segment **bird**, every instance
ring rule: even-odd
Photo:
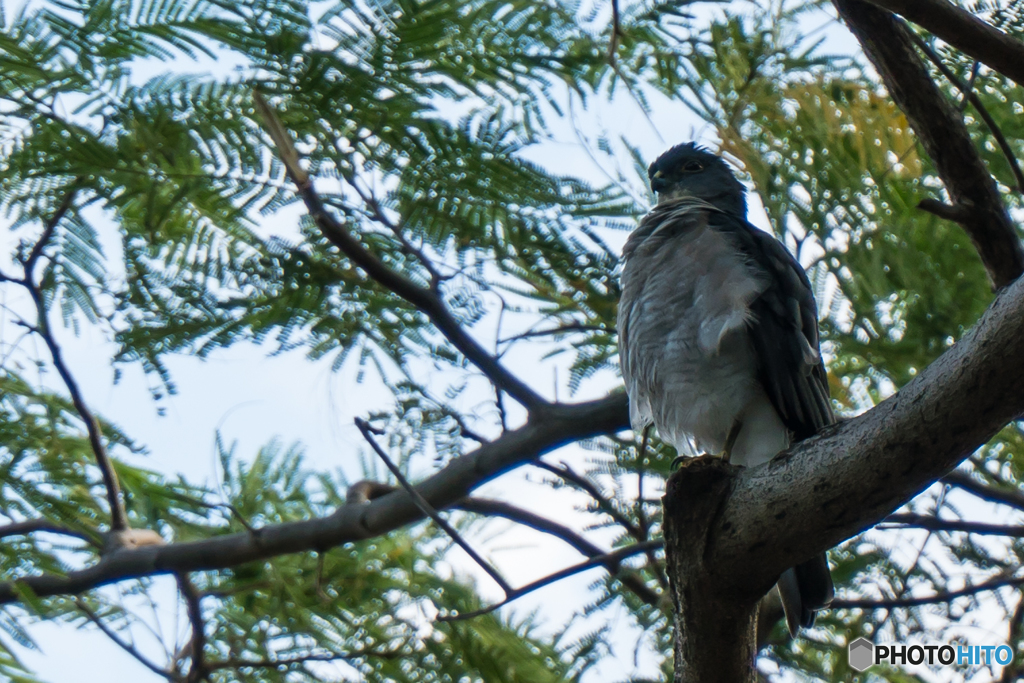
[[[647,174],[658,202],[630,234],[624,247],[620,278],[621,294],[617,318],[620,365],[628,396],[631,426],[638,434],[652,427],[682,455],[717,454],[736,466],[754,467],[835,422],[819,341],[817,307],[806,271],[780,241],[747,221],[746,189],[722,158],[694,142],[674,146],[651,163]],[[828,606],[835,593],[826,555],[821,554],[784,571],[777,582],[789,631],[795,638],[800,628],[813,626],[815,612]]]

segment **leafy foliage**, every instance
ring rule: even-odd
[[[171,354],[211,356],[246,341],[360,366],[360,379],[382,382],[394,395],[394,409],[372,417],[403,462],[444,463],[509,426],[502,391],[479,398],[481,375],[424,312],[353,264],[305,213],[253,102],[258,90],[279,114],[326,209],[390,271],[434,292],[458,323],[521,367],[568,367],[558,386],[570,395],[595,396],[614,382],[617,241],[646,206],[644,157],[630,131],[600,130],[590,157],[611,182],[588,182],[594,168],[570,175],[530,159],[573,127],[572,98],[589,106],[664,101],[701,119],[712,139],[739,164],[778,234],[809,269],[818,299],[834,397],[841,413],[862,412],[907,382],[971,326],[993,295],[971,243],[959,228],[915,209],[920,200],[940,193],[941,184],[903,116],[855,55],[829,55],[807,27],[830,19],[820,1],[711,6],[650,0],[616,4],[617,25],[603,3],[425,0],[348,2],[177,0],[36,2],[3,17],[0,38],[0,202],[13,243],[0,273],[0,289],[24,290],[21,271],[38,258],[43,268],[28,279],[48,311],[75,329],[88,324],[117,340],[120,363],[139,363],[156,377],[155,398],[175,389],[166,361]],[[213,681],[314,681],[339,670],[371,681],[577,681],[612,652],[608,615],[625,610],[651,669],[670,678],[671,615],[664,599],[644,600],[644,590],[667,596],[658,557],[644,558],[599,581],[566,632],[552,637],[531,618],[488,615],[469,622],[433,621],[436,610],[468,612],[483,606],[475,586],[447,569],[444,538],[427,525],[362,543],[191,576],[204,597],[205,659]],[[0,510],[11,523],[45,519],[50,532],[0,537],[0,560],[5,580],[37,573],[64,574],[100,557],[109,510],[82,417],[73,402],[28,378],[31,365],[52,360],[24,352],[21,340],[47,326],[32,311],[5,304],[2,314],[23,336],[0,339]],[[166,541],[184,541],[331,514],[347,482],[305,469],[299,450],[270,444],[249,460],[221,445],[224,485],[217,491],[125,464],[127,453],[144,451],[124,429],[102,422],[134,527],[157,530]],[[902,528],[871,531],[831,552],[841,599],[931,595],[986,577],[1014,574],[1024,558],[1020,539]],[[882,638],[952,638],[993,605],[1012,622],[1008,638],[1021,648],[1019,589],[1006,589],[923,607],[832,610],[806,640],[789,641],[778,625],[758,663],[765,674],[847,681],[845,644],[862,633]],[[547,481],[588,495],[589,533],[609,532],[615,548],[659,535],[658,489],[674,454],[656,439],[642,455],[634,442],[610,435],[582,444],[592,452],[579,476]],[[990,513],[983,490],[1001,492],[1000,519],[1021,519],[1022,430],[1013,424],[963,465],[975,487],[932,487],[907,509],[948,520]],[[0,614],[0,677],[34,681],[14,657],[18,647],[32,647],[27,625],[45,617],[90,626],[89,613],[116,633],[131,633],[141,618],[100,589],[80,598],[34,599]],[[1023,154],[1020,86],[939,45],[943,62],[976,92],[1018,156]],[[1012,211],[1023,209],[1010,164],[979,117],[967,110],[967,125]],[[1024,35],[1020,3],[983,2],[973,9],[1012,34]],[[231,74],[190,74],[183,66],[196,58],[240,65]],[[185,649],[165,664],[177,676],[196,657]],[[143,596],[152,583],[141,579],[122,590]],[[960,95],[935,72],[949,98]]]

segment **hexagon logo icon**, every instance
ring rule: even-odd
[[[848,660],[850,667],[859,672],[862,672],[869,668],[874,662],[874,647],[873,643],[865,638],[859,637],[848,645]]]

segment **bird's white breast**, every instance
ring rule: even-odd
[[[636,231],[631,238],[642,242],[627,245],[618,323],[623,374],[629,394],[633,427],[638,430],[653,422],[662,437],[684,454],[721,451],[735,419],[745,417],[737,463],[747,465],[745,451],[772,449],[768,457],[786,447],[787,434],[757,381],[754,352],[746,330],[751,303],[766,287],[727,235],[707,227],[706,212],[696,207],[677,217],[672,230]],[[766,459],[752,453],[754,460]]]

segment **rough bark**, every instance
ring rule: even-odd
[[[1024,86],[1024,43],[1006,34],[962,8],[944,0],[868,0],[873,4],[899,14],[929,31],[944,41]]]
[[[762,466],[739,474],[715,521],[706,552],[708,566],[723,584],[722,590],[752,590],[754,600],[768,590],[782,570],[875,525],[957,465],[1004,426],[1024,412],[1024,281],[1020,279],[1001,293],[976,326],[952,348],[896,394],[868,412],[801,443]]]
[[[757,649],[757,599],[751,600],[749,591],[737,591],[720,581],[708,555],[714,522],[740,468],[729,465],[717,457],[706,456],[689,460],[669,479],[663,502],[665,510],[664,525],[666,557],[675,617],[674,642],[675,664],[674,680],[678,683],[753,683],[755,677],[753,665]]]
[[[1024,269],[1024,250],[1014,225],[1003,204],[994,181],[972,141],[961,114],[937,87],[920,57],[905,25],[890,12],[859,0],[833,0],[838,12],[863,47],[865,54],[874,65],[898,107],[904,112],[927,153],[934,163],[955,207],[960,209],[958,222],[969,235],[995,287],[1004,287],[1018,277]]]

